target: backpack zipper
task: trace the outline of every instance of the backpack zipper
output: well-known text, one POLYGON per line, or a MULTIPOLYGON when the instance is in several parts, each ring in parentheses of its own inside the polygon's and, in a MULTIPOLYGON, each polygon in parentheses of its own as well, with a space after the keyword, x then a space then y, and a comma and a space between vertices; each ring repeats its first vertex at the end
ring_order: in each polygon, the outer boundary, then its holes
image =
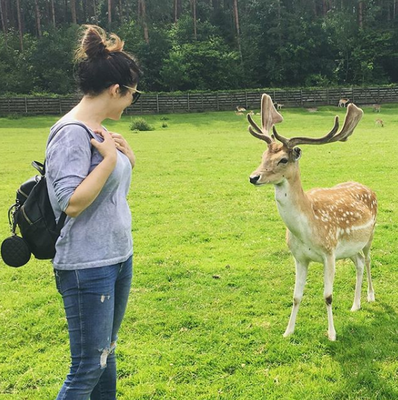
POLYGON ((20 189, 18 189, 18 193, 22 195, 27 198, 29 196, 25 193, 20 189))
POLYGON ((24 211, 24 207, 21 207, 21 212, 22 210, 23 215, 29 224, 30 225, 32 225, 33 224, 26 214, 25 209, 24 211))

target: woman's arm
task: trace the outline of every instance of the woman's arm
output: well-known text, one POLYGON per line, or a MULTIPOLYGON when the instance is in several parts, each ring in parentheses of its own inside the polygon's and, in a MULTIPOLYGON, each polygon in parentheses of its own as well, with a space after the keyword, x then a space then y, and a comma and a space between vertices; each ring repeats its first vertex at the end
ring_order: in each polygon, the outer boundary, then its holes
POLYGON ((91 145, 96 148, 103 157, 103 159, 81 183, 76 189, 70 198, 68 206, 64 212, 69 216, 75 218, 83 211, 92 204, 99 194, 116 165, 117 157, 115 142, 110 134, 104 130, 99 133, 105 141, 101 142, 91 138, 91 145))

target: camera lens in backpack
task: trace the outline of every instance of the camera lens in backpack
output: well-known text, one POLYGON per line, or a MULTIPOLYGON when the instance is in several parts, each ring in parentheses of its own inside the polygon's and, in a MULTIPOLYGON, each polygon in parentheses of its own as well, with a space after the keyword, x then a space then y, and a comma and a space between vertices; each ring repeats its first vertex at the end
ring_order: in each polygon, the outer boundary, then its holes
POLYGON ((26 264, 29 260, 31 256, 31 252, 28 245, 24 239, 15 235, 6 238, 2 243, 1 248, 1 256, 3 260, 8 266, 15 267, 20 267, 26 264))

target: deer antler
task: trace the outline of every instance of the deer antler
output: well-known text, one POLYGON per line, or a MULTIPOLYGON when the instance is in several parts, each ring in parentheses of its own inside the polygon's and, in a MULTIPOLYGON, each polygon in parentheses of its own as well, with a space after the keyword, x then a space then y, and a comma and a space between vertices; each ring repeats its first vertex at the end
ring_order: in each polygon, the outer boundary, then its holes
POLYGON ((274 124, 278 123, 283 121, 283 117, 278 113, 273 104, 271 97, 267 94, 263 94, 261 101, 261 109, 262 129, 255 123, 250 114, 246 115, 251 126, 248 127, 250 133, 257 138, 265 141, 269 145, 274 141, 274 137, 269 134, 270 131, 274 124))
POLYGON ((278 134, 274 126, 273 128, 273 136, 278 140, 284 144, 287 148, 291 149, 296 146, 300 144, 321 144, 330 143, 338 141, 346 141, 351 134, 352 134, 363 115, 363 111, 359 108, 353 104, 349 104, 345 118, 342 130, 336 134, 339 126, 339 121, 338 116, 335 117, 335 121, 333 129, 326 135, 320 138, 298 137, 286 138, 278 134))

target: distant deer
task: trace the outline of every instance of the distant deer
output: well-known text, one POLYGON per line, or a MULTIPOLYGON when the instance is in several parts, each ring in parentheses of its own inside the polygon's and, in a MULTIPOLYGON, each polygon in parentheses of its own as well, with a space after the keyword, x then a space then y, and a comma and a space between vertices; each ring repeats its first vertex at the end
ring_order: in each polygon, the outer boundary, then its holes
POLYGON ((381 105, 379 104, 373 104, 373 111, 376 112, 380 113, 381 109, 381 105))
POLYGON ((296 317, 303 294, 309 263, 313 261, 323 263, 324 267, 324 295, 328 318, 328 336, 333 342, 336 338, 332 310, 332 298, 336 259, 350 258, 356 266, 356 287, 352 311, 360 309, 361 291, 364 268, 366 264, 368 283, 368 301, 374 301, 375 297, 371 279, 370 250, 376 221, 377 201, 374 192, 361 184, 353 182, 342 183, 331 188, 319 188, 304 192, 301 182, 298 161, 301 155, 301 149, 295 146, 302 144, 318 145, 340 141, 346 141, 353 132, 363 115, 362 110, 351 103, 348 107, 343 127, 337 134, 339 123, 336 115, 333 130, 321 138, 296 137, 288 139, 278 134, 274 125, 284 120, 276 110, 269 95, 263 94, 261 106, 262 121, 261 129, 248 114, 249 130, 252 135, 266 142, 269 148, 264 152, 260 166, 250 176, 250 182, 255 185, 273 184, 275 188, 275 196, 278 210, 287 228, 287 243, 295 261, 296 275, 292 312, 284 336, 290 335, 294 332, 296 317), (272 127, 274 134, 269 134, 272 127))
POLYGON ((347 97, 347 99, 345 98, 341 98, 338 103, 338 107, 346 107, 350 100, 347 97))
POLYGON ((246 110, 246 108, 238 106, 236 108, 237 113, 238 112, 245 112, 246 110))
POLYGON ((375 121, 375 125, 377 126, 384 127, 384 123, 382 119, 376 119, 375 121))
POLYGON ((277 110, 281 110, 284 106, 284 104, 279 103, 275 103, 276 108, 277 110))

